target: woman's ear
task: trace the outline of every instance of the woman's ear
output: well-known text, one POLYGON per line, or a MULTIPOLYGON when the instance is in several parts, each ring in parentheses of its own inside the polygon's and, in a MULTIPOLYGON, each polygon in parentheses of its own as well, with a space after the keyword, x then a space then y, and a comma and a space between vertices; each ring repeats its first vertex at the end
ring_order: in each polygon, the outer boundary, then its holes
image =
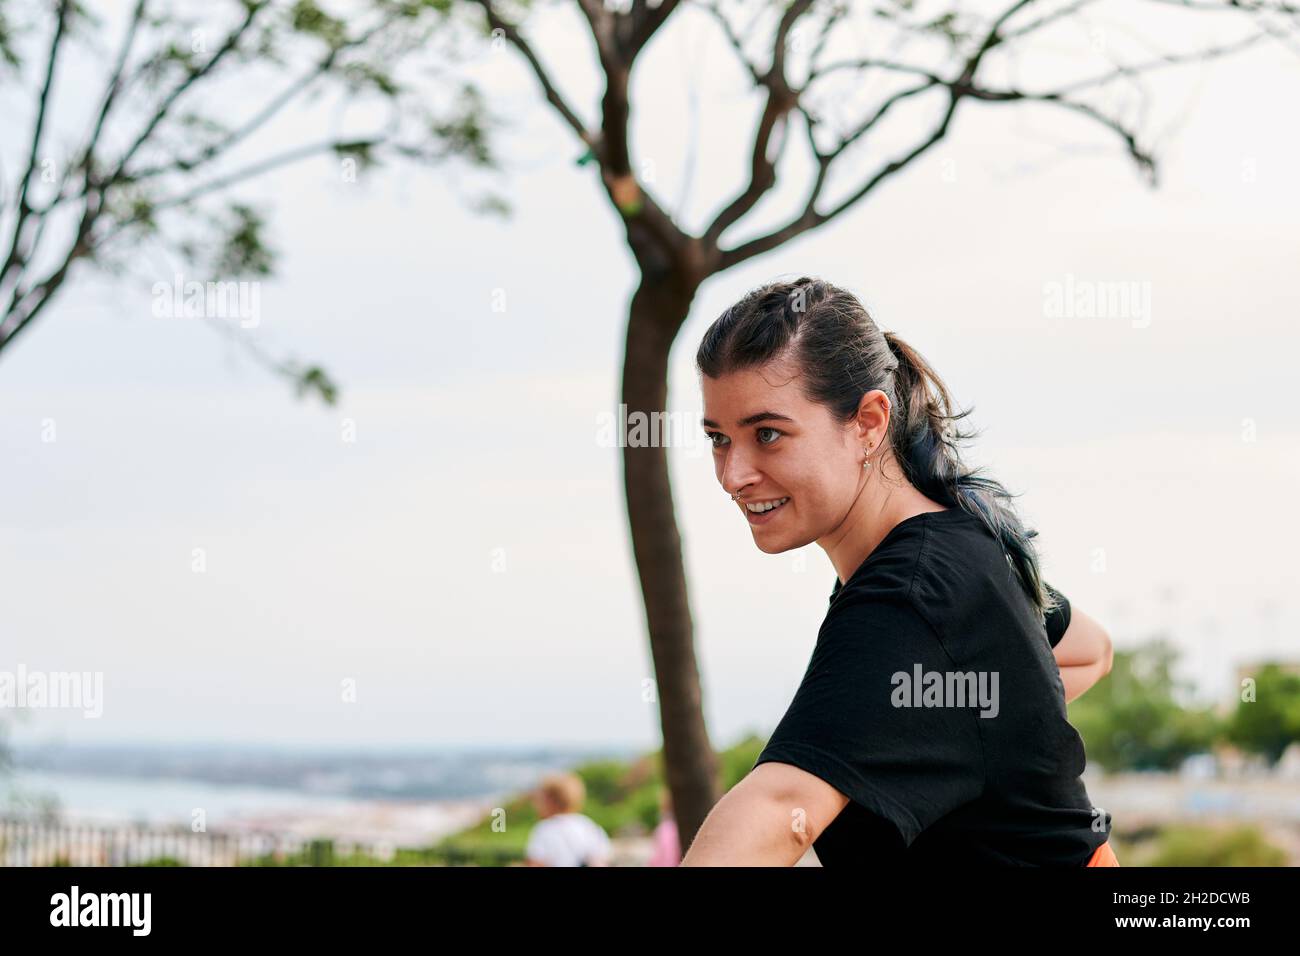
POLYGON ((856 426, 856 437, 861 445, 876 447, 882 443, 887 433, 891 412, 888 396, 881 389, 875 389, 864 394, 859 404, 856 426))

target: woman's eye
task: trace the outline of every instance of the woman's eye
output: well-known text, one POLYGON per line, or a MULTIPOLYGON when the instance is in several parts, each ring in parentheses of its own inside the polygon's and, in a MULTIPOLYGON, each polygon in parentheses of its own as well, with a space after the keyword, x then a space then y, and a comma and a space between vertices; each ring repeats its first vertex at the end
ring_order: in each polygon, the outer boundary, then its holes
POLYGON ((781 433, 779 430, 769 427, 759 428, 758 430, 760 444, 772 444, 781 433), (773 433, 773 438, 767 441, 763 441, 762 434, 765 432, 769 432, 773 433))
POLYGON ((711 433, 706 433, 710 442, 713 446, 715 448, 721 447, 721 443, 715 439, 725 439, 726 436, 719 432, 709 432, 711 433))

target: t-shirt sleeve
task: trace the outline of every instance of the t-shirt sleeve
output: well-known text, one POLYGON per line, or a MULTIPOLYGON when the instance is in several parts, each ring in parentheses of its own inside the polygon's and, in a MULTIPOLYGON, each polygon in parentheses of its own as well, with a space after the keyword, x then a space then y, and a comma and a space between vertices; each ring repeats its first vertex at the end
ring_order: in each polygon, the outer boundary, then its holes
POLYGON ((1045 625, 1049 641, 1054 649, 1062 638, 1070 622, 1071 610, 1068 598, 1044 582, 1044 589, 1058 602, 1058 606, 1047 613, 1045 617, 1045 625))
POLYGON ((856 804, 893 825, 905 848, 923 831, 949 813, 981 795, 985 776, 977 706, 921 706, 926 673, 946 675, 956 669, 937 636, 911 605, 890 600, 833 607, 823 623, 807 669, 793 699, 754 765, 770 761, 792 764, 826 781, 856 804))

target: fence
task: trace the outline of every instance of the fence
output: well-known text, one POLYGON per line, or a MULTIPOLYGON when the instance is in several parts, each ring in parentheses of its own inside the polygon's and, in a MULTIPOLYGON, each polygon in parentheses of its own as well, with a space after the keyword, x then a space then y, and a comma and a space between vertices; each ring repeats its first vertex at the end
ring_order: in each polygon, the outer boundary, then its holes
POLYGON ((517 855, 509 852, 482 852, 430 847, 417 849, 397 847, 391 843, 314 839, 291 834, 264 832, 194 832, 184 826, 80 825, 60 821, 0 816, 0 866, 128 866, 151 865, 209 866, 287 865, 291 866, 446 865, 507 865, 517 861, 517 855))

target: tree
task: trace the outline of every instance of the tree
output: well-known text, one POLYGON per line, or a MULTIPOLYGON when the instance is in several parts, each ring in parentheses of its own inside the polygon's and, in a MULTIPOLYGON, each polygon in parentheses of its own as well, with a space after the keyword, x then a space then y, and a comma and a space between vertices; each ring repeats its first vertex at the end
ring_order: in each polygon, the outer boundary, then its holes
POLYGON ((1278 663, 1267 663, 1252 676, 1249 687, 1243 687, 1237 706, 1228 722, 1226 737, 1246 751, 1263 755, 1269 764, 1275 764, 1290 745, 1300 740, 1300 675, 1284 670, 1278 663))
MULTIPOLYGON (((1079 15, 1096 0, 1009 1, 993 10, 901 0, 867 2, 676 0, 574 1, 590 33, 604 83, 597 117, 589 122, 558 88, 522 26, 529 4, 492 0, 465 0, 482 15, 484 29, 513 47, 534 75, 546 101, 594 160, 605 197, 619 213, 626 241, 641 274, 629 303, 620 396, 630 415, 652 415, 666 411, 668 355, 699 288, 710 278, 841 217, 941 142, 958 114, 979 103, 989 107, 1032 104, 1066 112, 1112 136, 1153 186, 1157 164, 1131 111, 1097 102, 1099 92, 1142 89, 1139 80, 1151 71, 1228 55, 1272 38, 1290 42, 1300 7, 1272 0, 1144 0, 1176 17, 1226 13, 1228 39, 1218 45, 1105 65, 1069 84, 1053 86, 1013 81, 1014 55, 1034 47, 1052 29, 1079 15), (629 141, 632 73, 647 46, 674 16, 690 8, 711 16, 754 87, 758 113, 749 147, 749 176, 700 229, 690 229, 666 209, 640 171, 629 141), (774 186, 793 132, 804 142, 813 170, 800 211, 776 228, 731 240, 774 186), (931 114, 927 129, 910 147, 884 155, 873 141, 890 120, 931 114), (876 91, 873 103, 849 122, 832 119, 841 105, 863 91, 876 91), (860 50, 846 27, 856 22, 871 39, 871 51, 860 50), (840 173, 853 185, 832 202, 827 186, 840 173), (742 12, 749 24, 741 30, 733 24, 742 12)), ((717 764, 705 725, 689 601, 665 447, 624 447, 623 468, 628 519, 656 674, 667 774, 684 848, 720 795, 717 764)), ((1105 43, 1090 52, 1105 61, 1105 43)))
POLYGON ((1211 707, 1184 707, 1178 697, 1190 695, 1190 684, 1176 680, 1173 675, 1178 652, 1166 638, 1158 638, 1132 650, 1116 651, 1111 672, 1085 695, 1069 705, 1070 721, 1084 740, 1088 759, 1113 772, 1125 770, 1175 770, 1190 755, 1209 751, 1221 728, 1211 707))
MULTIPOLYGON (((464 89, 457 106, 434 105, 400 78, 398 67, 411 54, 436 44, 450 9, 450 0, 368 0, 345 21, 312 0, 226 0, 189 7, 159 0, 134 0, 113 55, 98 47, 105 21, 74 0, 24 4, 0 0, 0 81, 10 72, 31 87, 30 132, 12 183, 6 182, 0 236, 0 356, 41 316, 82 261, 120 272, 145 246, 164 249, 224 280, 270 274, 276 257, 263 241, 265 212, 231 197, 238 185, 311 156, 334 155, 345 178, 392 156, 429 164, 457 157, 479 167, 493 164, 485 137, 487 120, 472 87, 464 89), (246 160, 289 106, 329 91, 353 103, 386 105, 387 120, 375 129, 332 135, 246 160), (105 66, 100 90, 83 116, 77 109, 89 99, 78 83, 69 89, 67 70, 80 68, 82 46, 105 66), (26 35, 49 38, 30 55, 19 40, 26 35), (57 137, 82 126, 71 146, 57 137), (252 109, 231 108, 254 97, 252 109)), ((336 387, 323 370, 268 356, 247 336, 237 337, 254 357, 332 403, 336 387)), ((482 207, 499 210, 501 201, 487 196, 482 207)), ((17 130, 19 122, 5 118, 5 130, 17 130)))

